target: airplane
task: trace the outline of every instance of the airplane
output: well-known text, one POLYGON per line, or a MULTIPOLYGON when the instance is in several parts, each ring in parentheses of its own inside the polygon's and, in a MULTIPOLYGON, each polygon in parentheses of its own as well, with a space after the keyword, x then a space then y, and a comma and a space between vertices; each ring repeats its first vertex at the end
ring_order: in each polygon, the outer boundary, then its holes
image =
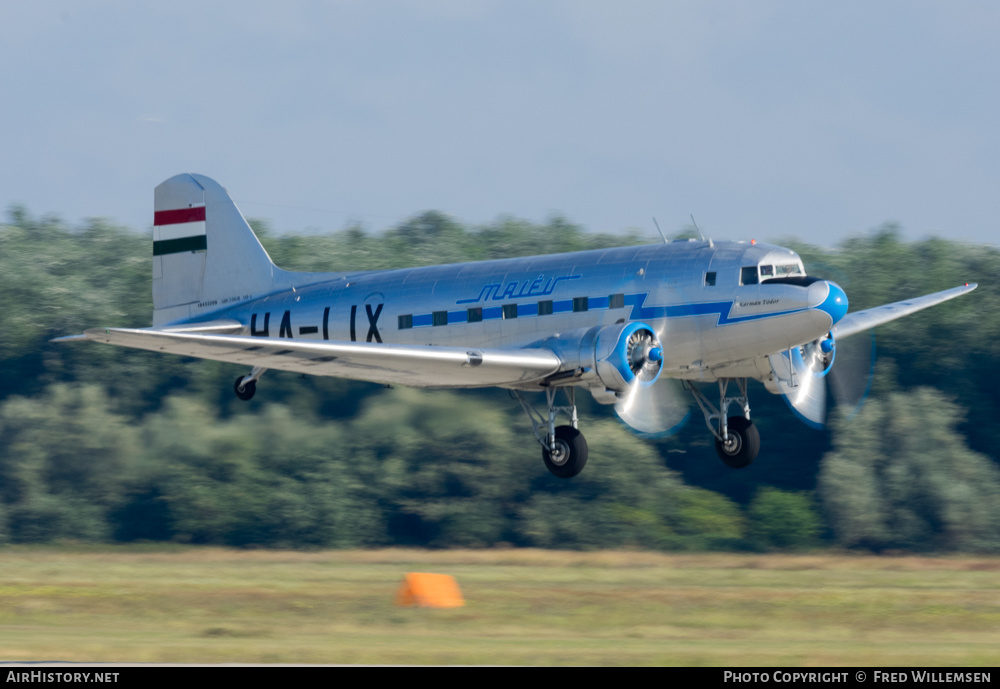
POLYGON ((834 282, 806 274, 802 260, 793 250, 754 241, 676 240, 659 244, 382 271, 311 273, 282 271, 271 260, 227 191, 211 178, 181 173, 155 187, 153 242, 153 322, 150 328, 95 328, 54 341, 88 341, 240 364, 251 369, 233 382, 236 397, 251 400, 264 371, 272 369, 406 386, 446 388, 502 387, 511 391, 528 415, 547 470, 561 479, 577 476, 587 462, 588 446, 579 428, 575 391, 583 387, 600 404, 613 404, 620 419, 642 435, 671 433, 687 415, 691 402, 678 397, 677 387, 693 396, 715 441, 718 457, 731 468, 745 468, 758 456, 761 438, 750 416, 747 380, 759 380, 769 392, 782 395, 797 415, 812 425, 822 425, 826 412, 825 376, 833 369, 838 341, 976 289, 975 283, 851 313, 846 292, 834 282), (525 395, 544 391, 545 408, 536 408, 525 395), (718 405, 698 385, 717 383, 718 405))

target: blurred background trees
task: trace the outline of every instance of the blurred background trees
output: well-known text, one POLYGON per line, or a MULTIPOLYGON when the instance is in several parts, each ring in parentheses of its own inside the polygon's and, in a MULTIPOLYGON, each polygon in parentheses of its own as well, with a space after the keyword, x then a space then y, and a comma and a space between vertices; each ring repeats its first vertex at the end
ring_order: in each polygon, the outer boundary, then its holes
POLYGON ((895 391, 880 399, 872 399, 853 420, 842 418, 834 425, 834 451, 824 459, 819 478, 819 491, 834 539, 839 545, 877 550, 900 549, 917 551, 1000 550, 1000 514, 995 507, 1000 501, 1000 470, 988 457, 969 450, 963 437, 954 430, 962 414, 941 392, 922 386, 904 394, 895 391))
MULTIPOLYGON (((784 240, 802 254, 809 272, 841 281, 855 310, 978 280, 978 292, 878 329, 878 369, 872 397, 853 418, 840 418, 826 431, 813 431, 796 420, 781 400, 752 385, 753 411, 764 441, 760 458, 745 471, 729 470, 718 461, 702 423, 691 423, 675 437, 649 442, 633 436, 606 408, 580 398, 591 451, 587 470, 570 482, 550 477, 519 407, 501 390, 433 392, 268 372, 266 394, 242 404, 230 392, 239 367, 89 344, 53 345, 48 340, 98 325, 147 326, 151 315, 151 237, 95 219, 76 229, 14 207, 0 231, 0 542, 165 541, 268 547, 351 547, 390 545, 486 547, 500 545, 576 548, 732 549, 789 550, 835 545, 866 550, 996 551, 1000 546, 998 455, 995 440, 1000 382, 1000 305, 992 279, 1000 272, 1000 251, 932 239, 905 243, 891 224, 829 250, 784 240)), ((642 243, 642 236, 591 235, 559 217, 541 225, 509 217, 472 229, 439 212, 426 212, 377 235, 357 226, 326 235, 276 234, 261 221, 251 221, 272 257, 284 268, 295 270, 360 270, 528 255, 642 243)))

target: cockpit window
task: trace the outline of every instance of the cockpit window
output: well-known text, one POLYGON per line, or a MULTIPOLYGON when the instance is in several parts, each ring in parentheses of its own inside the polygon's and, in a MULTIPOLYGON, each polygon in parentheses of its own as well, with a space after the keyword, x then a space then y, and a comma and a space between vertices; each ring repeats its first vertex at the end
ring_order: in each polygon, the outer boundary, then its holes
POLYGON ((785 264, 775 266, 775 274, 777 277, 781 277, 798 274, 802 274, 798 264, 785 264))
POLYGON ((749 285, 758 284, 758 270, 757 266, 746 266, 741 269, 741 285, 749 285))
POLYGON ((760 272, 760 277, 762 280, 767 277, 770 277, 774 275, 774 267, 771 265, 762 265, 759 270, 760 272))

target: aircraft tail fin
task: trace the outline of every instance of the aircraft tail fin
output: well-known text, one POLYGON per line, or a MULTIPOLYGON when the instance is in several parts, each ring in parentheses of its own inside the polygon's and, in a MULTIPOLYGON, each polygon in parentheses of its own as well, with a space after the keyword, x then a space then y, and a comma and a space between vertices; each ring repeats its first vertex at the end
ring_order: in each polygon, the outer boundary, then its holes
POLYGON ((165 181, 154 189, 153 277, 154 327, 181 322, 215 311, 228 305, 273 292, 283 272, 276 267, 226 190, 211 178, 193 174, 180 174, 165 181))

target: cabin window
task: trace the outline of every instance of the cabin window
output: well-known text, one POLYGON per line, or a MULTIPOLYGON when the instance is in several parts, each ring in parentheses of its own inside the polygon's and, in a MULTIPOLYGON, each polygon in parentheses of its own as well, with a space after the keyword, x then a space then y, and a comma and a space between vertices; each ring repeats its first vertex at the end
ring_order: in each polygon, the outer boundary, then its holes
POLYGON ((758 271, 757 266, 749 266, 741 268, 741 285, 751 285, 758 284, 758 271))
POLYGON ((551 315, 553 312, 553 300, 544 300, 538 302, 538 315, 551 315))
POLYGON ((448 311, 435 311, 432 315, 432 322, 433 326, 442 326, 448 324, 448 311))
POLYGON ((588 297, 578 297, 573 299, 573 312, 582 312, 588 310, 588 297))
POLYGON ((413 317, 411 313, 407 315, 398 315, 398 330, 409 329, 413 327, 413 317))
POLYGON ((716 282, 716 271, 710 272, 705 272, 705 286, 715 286, 716 282))
POLYGON ((467 309, 467 321, 470 323, 477 322, 481 322, 483 319, 483 311, 482 307, 473 307, 467 309))
POLYGON ((617 294, 613 294, 609 296, 609 309, 615 309, 624 308, 625 304, 624 294, 622 292, 617 294))
POLYGON ((513 319, 517 317, 517 304, 505 304, 502 308, 502 315, 503 319, 513 319))

